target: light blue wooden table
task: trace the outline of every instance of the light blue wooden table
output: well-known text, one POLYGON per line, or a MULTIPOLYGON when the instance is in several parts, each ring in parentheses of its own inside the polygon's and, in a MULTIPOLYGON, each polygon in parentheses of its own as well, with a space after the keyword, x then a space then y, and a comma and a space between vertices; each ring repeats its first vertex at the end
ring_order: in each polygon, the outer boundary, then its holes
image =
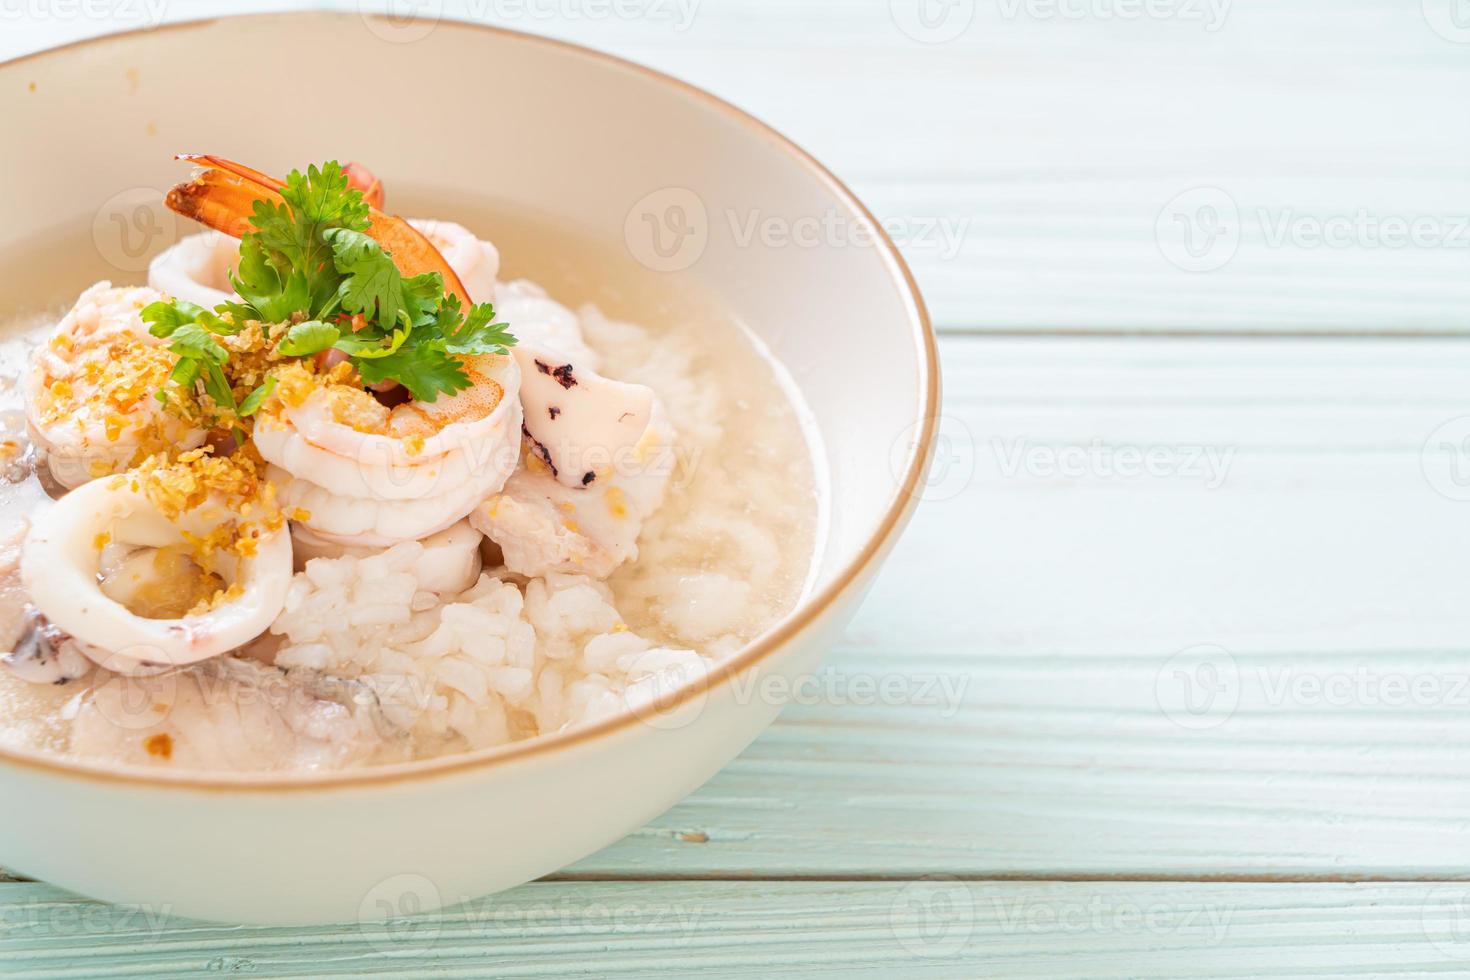
MULTIPOLYGON (((1470 12, 1447 0, 963 0, 925 7, 903 0, 647 0, 620 7, 426 0, 419 6, 586 42, 678 74, 763 116, 827 162, 892 223, 941 326, 947 398, 940 466, 916 521, 829 664, 820 697, 796 706, 712 783, 637 834, 549 879, 436 916, 379 926, 276 930, 187 923, 161 910, 101 907, 37 882, 0 882, 0 975, 34 976, 627 975, 1179 976, 1470 973, 1470 419, 1470 12), (873 698, 863 684, 894 678, 897 695, 873 698)), ((135 23, 158 5, 118 0, 99 21, 56 3, 0 27, 0 55, 135 23)), ((172 0, 170 19, 246 6, 172 0)))

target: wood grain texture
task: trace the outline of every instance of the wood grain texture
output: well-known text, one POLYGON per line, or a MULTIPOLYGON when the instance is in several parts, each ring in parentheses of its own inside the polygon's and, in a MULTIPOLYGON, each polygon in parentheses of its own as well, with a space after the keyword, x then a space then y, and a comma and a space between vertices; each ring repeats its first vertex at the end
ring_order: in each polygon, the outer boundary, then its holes
POLYGON ((1455 884, 1292 885, 1173 883, 995 883, 940 879, 912 882, 819 882, 537 883, 435 916, 321 928, 271 929, 219 926, 171 919, 166 910, 94 905, 39 884, 0 885, 0 961, 8 978, 91 978, 244 975, 254 977, 397 975, 458 977, 827 975, 849 977, 1179 977, 1276 977, 1326 975, 1420 976, 1464 971, 1470 962, 1466 925, 1470 886, 1455 884))
MULTIPOLYGON (((840 646, 776 726, 707 786, 644 830, 570 870, 581 875, 1080 874, 1415 876, 1465 873, 1470 831, 1470 616, 1462 558, 1470 548, 1470 504, 1444 498, 1426 479, 1424 446, 1439 425, 1458 416, 1470 376, 1470 344, 1422 341, 947 340, 947 426, 957 479, 939 478, 840 646), (1134 477, 1093 470, 1072 478, 1004 468, 1022 446, 1059 452, 1161 449, 1168 470, 1134 477), (1231 454, 1219 486, 1183 467, 1192 449, 1231 454), (1205 657, 1175 657, 1203 645, 1205 657)), ((1431 452, 1436 467, 1470 458, 1431 452)))
MULTIPOLYGON (((1165 5, 1166 16, 1128 20, 1100 0, 1048 17, 1046 3, 982 2, 958 37, 929 45, 904 34, 886 4, 820 0, 702 0, 682 30, 674 3, 647 3, 637 19, 515 17, 512 4, 445 0, 444 13, 555 35, 622 54, 696 82, 765 118, 829 163, 896 230, 942 329, 947 394, 940 468, 910 529, 840 646, 771 730, 707 786, 646 828, 556 877, 434 917, 383 925, 268 931, 176 921, 163 910, 99 907, 40 884, 0 881, 0 974, 22 976, 648 975, 671 968, 718 977, 803 972, 853 976, 1183 976, 1426 975, 1470 970, 1470 886, 1437 880, 1470 876, 1470 614, 1465 605, 1470 498, 1470 345, 1463 340, 1199 339, 1177 334, 1462 333, 1470 322, 1468 45, 1444 37, 1437 0, 1265 0, 1165 5), (1396 884, 983 880, 1011 877, 1422 877, 1396 884), (1382 222, 1428 220, 1419 244, 1386 242, 1382 222), (1213 213, 1228 233, 1190 256, 1213 213), (1055 336, 1165 331, 1169 339, 1055 336), (1185 11, 1224 12, 1214 30, 1185 11), (1313 243, 1313 229, 1344 232, 1337 243, 1313 243)), ((109 28, 79 16, 5 23, 0 57, 109 28)), ((247 5, 171 0, 167 17, 207 16, 247 5)))

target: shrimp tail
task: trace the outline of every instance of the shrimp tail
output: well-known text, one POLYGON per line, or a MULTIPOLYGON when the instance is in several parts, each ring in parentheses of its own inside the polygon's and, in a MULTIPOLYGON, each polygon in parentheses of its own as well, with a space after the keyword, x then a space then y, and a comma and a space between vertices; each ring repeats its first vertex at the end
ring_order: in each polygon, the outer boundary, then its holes
MULTIPOLYGON (((257 201, 283 202, 280 192, 285 185, 280 180, 238 163, 213 155, 179 154, 176 159, 196 164, 199 168, 191 178, 170 188, 164 200, 174 212, 238 239, 252 230, 250 221, 257 201)), ((372 200, 382 201, 382 183, 359 165, 350 164, 349 180, 355 185, 365 180, 370 186, 364 195, 369 204, 369 225, 365 233, 379 243, 405 277, 434 272, 442 276, 445 291, 457 297, 466 310, 474 304, 454 269, 428 238, 402 218, 381 212, 372 200)))

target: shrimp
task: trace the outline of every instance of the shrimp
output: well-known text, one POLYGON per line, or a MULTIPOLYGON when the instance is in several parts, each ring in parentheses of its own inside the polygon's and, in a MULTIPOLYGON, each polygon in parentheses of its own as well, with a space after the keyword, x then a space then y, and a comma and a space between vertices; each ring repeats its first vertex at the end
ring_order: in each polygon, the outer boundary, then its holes
POLYGON ((166 449, 191 449, 203 443, 206 433, 164 410, 153 394, 166 382, 176 360, 163 341, 150 335, 139 314, 142 308, 162 297, 153 289, 114 287, 104 280, 85 291, 49 337, 33 354, 26 380, 26 418, 35 444, 45 453, 51 475, 65 488, 74 488, 93 479, 125 469, 138 458, 166 449))
MULTIPOLYGON (((195 163, 200 168, 191 179, 171 188, 165 198, 166 205, 177 213, 238 239, 252 230, 250 221, 256 201, 281 202, 282 182, 245 166, 216 156, 183 154, 178 159, 195 163)), ((384 214, 370 203, 369 224, 365 233, 389 252, 405 278, 433 271, 441 275, 446 292, 456 296, 466 310, 474 304, 456 272, 424 234, 400 217, 384 214)))
MULTIPOLYGON (((239 247, 235 239, 214 230, 185 237, 153 259, 149 267, 148 285, 162 293, 210 309, 240 299, 233 292, 230 276, 239 261, 239 247)), ((496 276, 499 266, 499 253, 491 242, 478 239, 461 225, 443 221, 409 218, 407 223, 422 232, 433 246, 439 249, 475 302, 490 302, 496 296, 496 276)))
POLYGON ((288 368, 281 397, 270 402, 257 420, 253 436, 257 450, 271 466, 268 477, 280 487, 281 502, 297 512, 297 521, 321 537, 341 545, 380 546, 431 536, 461 521, 484 497, 501 489, 516 464, 523 414, 517 397, 521 373, 515 359, 506 355, 485 355, 464 360, 471 387, 430 403, 410 401, 390 409, 366 392, 346 384, 311 384, 304 394, 295 390, 288 368))
MULTIPOLYGON (((285 504, 295 510, 298 521, 320 537, 341 545, 382 546, 435 534, 462 520, 483 497, 500 489, 515 466, 522 417, 519 399, 520 370, 516 359, 502 354, 463 359, 471 387, 430 403, 410 402, 389 408, 358 387, 333 382, 329 376, 282 378, 281 391, 260 414, 252 437, 285 504)), ((279 199, 280 181, 238 164, 214 157, 186 156, 203 167, 191 180, 172 188, 166 198, 169 208, 231 235, 244 234, 255 201, 279 199)), ((367 233, 381 244, 406 276, 435 271, 443 277, 445 290, 469 307, 471 297, 453 268, 427 238, 406 221, 371 208, 367 233)))
POLYGON ((498 251, 492 243, 476 238, 474 234, 461 225, 452 222, 429 219, 408 219, 408 223, 424 235, 457 274, 474 302, 492 302, 496 293, 496 282, 500 261, 498 251))
POLYGON ((217 232, 205 232, 185 237, 153 259, 149 266, 148 285, 162 294, 209 309, 237 299, 231 287, 230 276, 239 260, 239 246, 235 240, 217 232))
MULTIPOLYGON (((239 260, 238 244, 230 236, 213 231, 185 237, 153 259, 149 267, 149 286, 167 295, 210 309, 239 298, 232 291, 231 276, 239 260)), ((349 184, 363 192, 365 201, 372 207, 381 208, 384 200, 382 182, 362 165, 348 162, 344 168, 349 184)), ((467 280, 473 275, 483 276, 481 251, 467 248, 457 248, 446 255, 458 274, 467 280)), ((492 291, 495 271, 498 267, 498 254, 487 241, 481 244, 490 259, 489 268, 492 291)), ((452 238, 455 230, 468 237, 468 233, 457 225, 448 227, 447 238, 452 238)), ((436 222, 410 221, 416 226, 436 226, 436 222)))
POLYGON ((140 673, 197 663, 238 647, 264 632, 283 608, 292 572, 290 536, 281 527, 251 536, 247 546, 218 547, 185 562, 184 553, 218 534, 243 507, 211 497, 176 514, 160 506, 144 484, 146 477, 134 476, 95 480, 74 490, 37 518, 25 539, 20 575, 34 605, 52 626, 74 640, 82 654, 117 673, 140 673))

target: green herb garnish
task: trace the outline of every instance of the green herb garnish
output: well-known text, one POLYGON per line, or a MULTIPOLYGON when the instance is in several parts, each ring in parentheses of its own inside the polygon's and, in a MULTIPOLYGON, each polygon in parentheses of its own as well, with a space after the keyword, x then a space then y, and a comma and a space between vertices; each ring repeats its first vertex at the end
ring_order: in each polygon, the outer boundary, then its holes
POLYGON ((394 381, 404 386, 415 400, 429 402, 471 386, 460 357, 506 352, 516 342, 488 302, 463 312, 458 297, 445 293, 442 276, 434 272, 405 278, 380 244, 367 234, 370 210, 359 190, 352 188, 336 161, 291 173, 280 193, 284 202, 257 201, 250 221, 254 230, 242 237, 238 269, 230 281, 243 301, 221 304, 213 312, 180 300, 152 304, 142 312, 152 334, 171 339, 170 349, 181 357, 170 382, 191 390, 197 385, 223 409, 241 417, 255 412, 269 395, 272 378, 236 405, 228 380, 228 350, 213 337, 236 333, 247 320, 291 325, 275 349, 287 357, 310 357, 332 348, 344 352, 366 385, 394 381))

